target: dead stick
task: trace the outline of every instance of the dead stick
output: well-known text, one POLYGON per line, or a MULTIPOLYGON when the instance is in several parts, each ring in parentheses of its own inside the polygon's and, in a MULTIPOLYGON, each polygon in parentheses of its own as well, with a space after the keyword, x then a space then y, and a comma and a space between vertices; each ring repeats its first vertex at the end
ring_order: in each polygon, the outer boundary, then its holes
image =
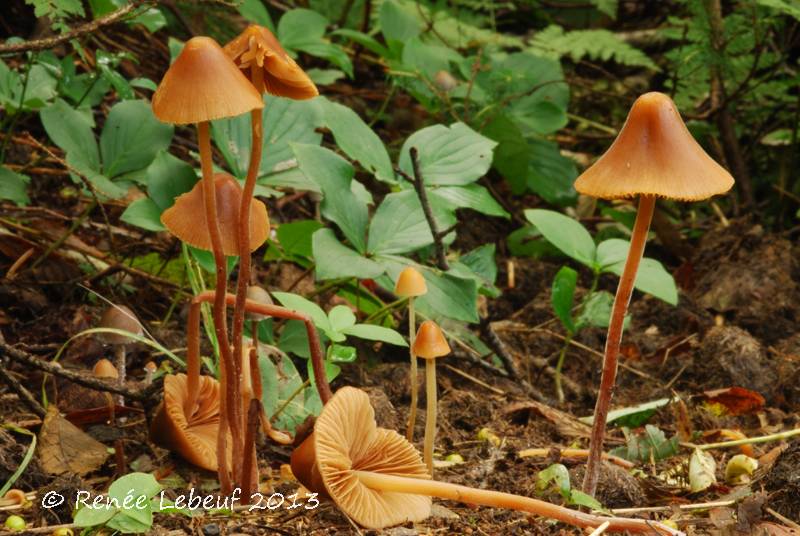
POLYGON ((409 152, 411 158, 414 177, 412 178, 405 173, 400 173, 413 184, 423 210, 424 215, 428 223, 434 241, 434 245, 437 261, 437 266, 444 271, 449 270, 449 265, 446 259, 442 233, 440 233, 431 208, 424 182, 419 162, 417 147, 411 147, 409 152))
POLYGON ((46 411, 25 387, 6 370, 0 361, 0 380, 4 381, 9 387, 13 391, 18 395, 21 401, 39 417, 43 419, 46 414, 46 411))

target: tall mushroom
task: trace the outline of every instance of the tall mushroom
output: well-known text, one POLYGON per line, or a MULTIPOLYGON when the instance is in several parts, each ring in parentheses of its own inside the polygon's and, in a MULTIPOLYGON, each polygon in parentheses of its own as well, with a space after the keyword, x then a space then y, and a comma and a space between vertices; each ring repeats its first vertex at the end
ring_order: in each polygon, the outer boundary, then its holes
MULTIPOLYGON (((239 115, 263 107, 261 96, 214 40, 207 37, 195 37, 186 42, 182 51, 167 71, 153 96, 152 105, 154 115, 163 122, 178 124, 197 124, 199 149, 202 171, 204 210, 216 266, 216 291, 213 312, 214 326, 220 349, 222 376, 226 368, 231 374, 234 365, 229 344, 224 300, 227 288, 227 268, 217 216, 215 186, 209 128, 211 120, 239 115)), ((242 416, 236 415, 230 419, 230 423, 234 452, 240 452, 242 443, 242 416)), ((233 402, 238 399, 238 388, 225 391, 226 402, 223 406, 232 411, 240 407, 233 402)))
MULTIPOLYGON (((133 312, 128 307, 121 305, 111 305, 103 312, 98 327, 126 332, 140 337, 143 333, 142 326, 133 312)), ((120 384, 124 384, 126 377, 126 347, 135 342, 133 338, 119 333, 101 332, 97 336, 105 343, 115 347, 115 364, 117 371, 117 379, 120 384)), ((119 400, 120 404, 124 402, 120 394, 119 400)))
POLYGON ((423 454, 428 473, 433 477, 433 457, 434 443, 436 434, 437 404, 436 359, 449 354, 451 350, 439 326, 431 320, 426 320, 420 327, 413 344, 414 354, 426 360, 426 421, 423 454))
POLYGON ((398 276, 394 291, 397 296, 408 299, 410 372, 409 377, 411 399, 409 416, 406 437, 409 441, 413 441, 413 435, 418 405, 418 376, 417 359, 414 349, 414 341, 416 326, 414 303, 415 298, 427 293, 427 286, 424 278, 420 272, 410 266, 403 269, 398 276))
MULTIPOLYGON (((296 99, 307 99, 318 95, 318 90, 311 80, 282 47, 276 37, 266 28, 251 24, 237 37, 226 45, 224 50, 231 59, 248 77, 260 96, 264 93, 296 99)), ((236 376, 241 381, 243 357, 243 340, 245 302, 250 281, 251 253, 247 246, 250 242, 250 207, 261 162, 263 146, 263 113, 261 107, 251 110, 251 154, 241 202, 238 225, 240 249, 239 253, 240 259, 232 330, 234 363, 236 376)))
POLYGON ((616 375, 624 319, 631 296, 638 268, 643 252, 657 197, 685 201, 699 201, 727 191, 733 186, 734 181, 730 174, 706 154, 688 131, 671 99, 662 93, 652 92, 640 96, 633 105, 625 123, 610 148, 575 181, 575 189, 582 194, 607 199, 619 199, 639 196, 639 207, 631 238, 631 244, 618 287, 611 314, 604 355, 601 383, 595 409, 589 456, 583 487, 584 492, 593 495, 596 489, 606 423, 616 375))
POLYGON ((380 529, 401 523, 422 521, 430 515, 432 496, 472 504, 519 510, 554 519, 580 527, 598 527, 607 522, 607 530, 676 536, 684 534, 654 521, 592 515, 532 498, 431 480, 415 448, 395 431, 377 427, 368 394, 349 386, 339 390, 324 407, 314 426, 314 431, 293 453, 291 459, 292 471, 301 483, 311 491, 332 499, 345 514, 359 524, 370 529, 380 529))

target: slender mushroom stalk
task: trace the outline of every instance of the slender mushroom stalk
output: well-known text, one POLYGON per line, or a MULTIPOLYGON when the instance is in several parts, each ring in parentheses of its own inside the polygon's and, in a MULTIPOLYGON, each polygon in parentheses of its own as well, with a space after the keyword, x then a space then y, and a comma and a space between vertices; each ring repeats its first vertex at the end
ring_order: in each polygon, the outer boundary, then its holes
MULTIPOLYGON (((253 86, 260 95, 265 93, 297 99, 307 99, 318 95, 317 88, 299 66, 291 59, 275 37, 268 29, 252 24, 223 48, 235 64, 248 76, 253 86)), ((251 111, 251 152, 238 221, 239 251, 240 260, 232 331, 237 381, 241 381, 243 361, 243 341, 245 302, 250 281, 251 259, 247 245, 250 241, 250 206, 261 163, 263 147, 263 110, 258 108, 251 111)))
POLYGON ((314 432, 292 454, 291 464, 293 473, 311 491, 330 498, 354 521, 369 529, 380 529, 401 523, 422 521, 431 514, 431 496, 473 504, 518 510, 561 521, 575 526, 596 528, 608 522, 608 530, 650 534, 679 536, 684 534, 655 521, 594 515, 532 498, 431 480, 415 448, 396 432, 377 427, 367 393, 351 387, 341 388, 323 409, 315 424, 314 432))
POLYGON ((426 360, 426 419, 423 454, 428 474, 433 478, 433 453, 437 426, 436 422, 437 414, 436 358, 450 354, 451 350, 441 330, 435 322, 428 320, 421 325, 414 342, 413 347, 414 354, 426 360))
POLYGON ((406 436, 408 441, 413 442, 413 437, 418 405, 418 378, 417 357, 414 350, 414 343, 416 327, 414 304, 415 297, 426 294, 427 286, 422 274, 414 268, 409 266, 401 271, 395 286, 395 295, 408 298, 409 338, 410 371, 409 377, 411 401, 406 436))
MULTIPOLYGON (((242 453, 242 409, 238 401, 239 390, 236 381, 230 381, 234 365, 227 330, 225 299, 227 288, 227 269, 217 215, 209 126, 210 120, 236 116, 264 106, 259 94, 214 40, 207 37, 196 37, 187 41, 182 51, 165 74, 153 97, 152 105, 155 116, 161 121, 177 124, 197 123, 206 223, 215 260, 216 274, 216 292, 213 315, 221 358, 220 371, 228 370, 228 386, 223 389, 226 400, 222 405, 229 414, 228 419, 223 419, 223 423, 231 429, 233 452, 242 453)), ((226 441, 224 428, 220 427, 220 442, 226 441)), ((234 466, 234 481, 238 473, 234 466)))
MULTIPOLYGON (((120 305, 112 305, 104 311, 99 323, 99 327, 119 330, 127 332, 137 336, 141 336, 143 332, 142 327, 135 315, 128 307, 120 305)), ((115 377, 120 385, 124 384, 126 380, 126 347, 136 341, 130 337, 114 333, 100 333, 99 338, 104 342, 114 346, 115 356, 115 363, 117 374, 115 377)), ((124 404, 124 399, 121 395, 118 398, 118 404, 124 404)))
POLYGON ((585 494, 594 495, 597 484, 607 418, 615 381, 624 321, 644 248, 657 197, 686 201, 697 201, 728 191, 734 182, 730 174, 708 156, 690 134, 671 99, 662 93, 652 92, 640 96, 635 102, 619 135, 605 154, 576 180, 575 189, 583 194, 606 199, 618 199, 639 196, 639 207, 631 238, 631 243, 613 305, 606 342, 600 388, 596 402, 588 462, 583 487, 585 494))

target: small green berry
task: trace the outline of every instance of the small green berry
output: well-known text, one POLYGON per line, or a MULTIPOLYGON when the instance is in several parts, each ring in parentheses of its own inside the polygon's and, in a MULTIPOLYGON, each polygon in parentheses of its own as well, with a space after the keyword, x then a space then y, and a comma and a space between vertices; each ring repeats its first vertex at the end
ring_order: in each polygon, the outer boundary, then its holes
POLYGON ((5 528, 11 531, 17 532, 18 531, 22 531, 26 529, 27 525, 25 521, 22 517, 15 515, 11 515, 6 519, 4 524, 5 528))

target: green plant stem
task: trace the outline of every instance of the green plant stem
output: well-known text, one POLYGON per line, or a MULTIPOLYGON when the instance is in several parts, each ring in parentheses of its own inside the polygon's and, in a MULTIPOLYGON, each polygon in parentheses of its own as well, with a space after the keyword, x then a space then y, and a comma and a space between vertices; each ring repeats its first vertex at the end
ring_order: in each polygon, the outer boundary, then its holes
POLYGON ((573 337, 573 333, 568 333, 562 346, 555 369, 554 379, 556 392, 559 403, 563 404, 565 400, 564 392, 563 392, 561 375, 568 347, 573 337))
POLYGON ((596 403, 586 472, 582 487, 584 492, 593 497, 595 493, 599 474, 607 418, 614 387, 618 365, 618 360, 625 317, 632 293, 637 271, 644 251, 646 240, 656 201, 655 196, 643 195, 640 198, 638 211, 632 234, 630 247, 613 305, 606 342, 600 388, 596 403))
POLYGON ((366 318, 362 323, 370 323, 374 320, 380 322, 383 316, 388 313, 393 309, 401 305, 407 301, 407 298, 401 298, 383 306, 379 309, 375 311, 366 318))
POLYGON ((426 359, 426 417, 424 441, 424 460, 429 474, 433 479, 433 457, 434 445, 437 427, 437 396, 436 373, 436 364, 435 357, 431 359, 426 359))
POLYGON ((310 379, 306 379, 301 385, 296 388, 293 392, 276 410, 269 420, 270 422, 274 422, 280 415, 297 396, 306 388, 310 385, 310 379))
POLYGON ((700 445, 696 446, 701 450, 708 450, 720 448, 729 448, 743 445, 763 443, 787 439, 795 436, 800 435, 800 428, 796 428, 791 430, 757 437, 700 445))
POLYGON ((410 387, 410 396, 411 396, 409 416, 407 426, 407 440, 413 443, 413 436, 417 413, 418 403, 418 375, 417 358, 413 349, 415 336, 416 326, 414 306, 414 296, 408 298, 409 336, 410 373, 409 377, 410 387))

